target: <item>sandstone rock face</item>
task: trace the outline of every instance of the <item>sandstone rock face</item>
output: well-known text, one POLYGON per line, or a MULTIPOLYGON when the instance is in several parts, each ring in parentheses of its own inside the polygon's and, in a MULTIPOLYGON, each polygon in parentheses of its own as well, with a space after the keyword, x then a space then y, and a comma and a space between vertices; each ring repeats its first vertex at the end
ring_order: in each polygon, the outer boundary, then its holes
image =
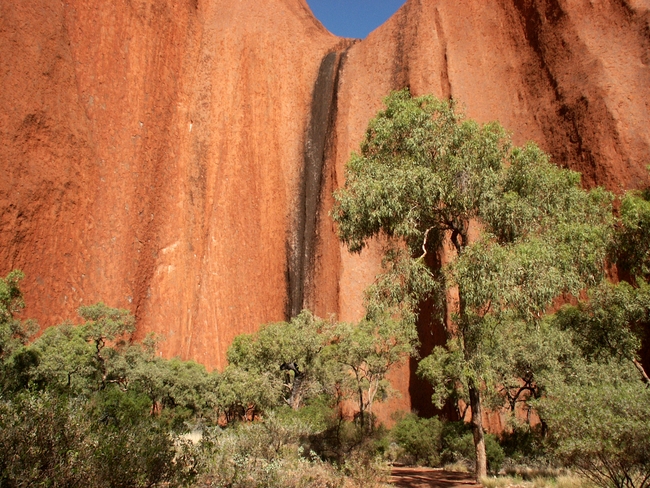
POLYGON ((128 307, 136 314, 140 336, 150 331, 163 335, 162 354, 193 358, 211 367, 224 366, 224 352, 235 334, 254 331, 261 323, 284 319, 288 301, 287 268, 293 249, 305 143, 305 128, 309 125, 312 92, 323 56, 339 42, 314 19, 303 0, 251 1, 144 0, 102 1, 17 0, 0 5, 0 69, 3 91, 0 100, 0 217, 0 273, 16 267, 26 272, 27 315, 37 317, 43 326, 74 318, 78 305, 103 300, 113 306, 128 307))
MULTIPOLYGON (((135 312, 140 336, 153 331, 165 337, 160 353, 196 359, 210 367, 224 367, 226 349, 234 336, 309 307, 322 317, 333 313, 343 320, 357 320, 363 312, 363 291, 378 273, 382 244, 378 241, 360 255, 350 255, 339 245, 331 219, 332 190, 343 184, 345 162, 358 147, 368 122, 391 90, 408 86, 415 95, 427 93, 458 99, 468 115, 480 121, 499 120, 520 144, 532 138, 560 164, 583 172, 585 185, 603 185, 615 191, 648 183, 644 168, 650 161, 650 6, 646 0, 590 2, 586 0, 409 0, 389 21, 358 43, 330 35, 313 17, 304 0, 18 0, 0 3, 0 268, 2 275, 15 267, 25 271, 26 315, 37 318, 44 327, 74 317, 77 306, 100 300, 135 312)), ((393 377, 403 396, 386 408, 428 408, 428 394, 407 365, 393 377)), ((444 340, 444 331, 422 320, 421 331, 424 352, 444 340)))

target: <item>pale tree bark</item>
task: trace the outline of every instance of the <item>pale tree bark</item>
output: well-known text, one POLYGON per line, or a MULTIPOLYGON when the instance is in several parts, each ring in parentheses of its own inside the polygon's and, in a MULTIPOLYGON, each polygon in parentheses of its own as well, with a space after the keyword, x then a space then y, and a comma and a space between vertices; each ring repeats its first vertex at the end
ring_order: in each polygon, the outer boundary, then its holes
MULTIPOLYGON (((476 457, 475 476, 478 483, 481 483, 481 478, 487 476, 487 461, 485 447, 485 439, 482 421, 482 413, 480 391, 476 383, 477 379, 470 379, 468 383, 469 396, 471 413, 471 420, 476 457)), ((461 333, 463 337, 464 351, 464 355, 467 362, 471 363, 472 359, 476 357, 478 350, 479 340, 476 335, 476 331, 473 331, 466 314, 466 304, 462 288, 459 286, 458 292, 459 302, 459 310, 461 317, 461 333)), ((463 243, 467 242, 467 236, 462 233, 457 233, 461 238, 463 243)), ((464 245, 459 245, 454 241, 459 254, 462 252, 464 245)))
POLYGON ((642 376, 644 381, 649 388, 650 386, 650 378, 646 372, 642 365, 638 360, 634 359, 633 358, 633 362, 635 366, 642 376))

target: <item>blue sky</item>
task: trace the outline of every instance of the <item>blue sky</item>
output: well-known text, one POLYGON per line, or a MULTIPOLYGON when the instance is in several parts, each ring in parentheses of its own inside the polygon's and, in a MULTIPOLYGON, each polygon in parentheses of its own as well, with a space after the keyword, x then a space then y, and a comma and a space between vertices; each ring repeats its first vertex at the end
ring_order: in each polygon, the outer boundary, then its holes
POLYGON ((406 0, 307 0, 312 12, 329 31, 339 36, 345 37, 364 38, 373 30, 383 23, 404 4, 406 0))

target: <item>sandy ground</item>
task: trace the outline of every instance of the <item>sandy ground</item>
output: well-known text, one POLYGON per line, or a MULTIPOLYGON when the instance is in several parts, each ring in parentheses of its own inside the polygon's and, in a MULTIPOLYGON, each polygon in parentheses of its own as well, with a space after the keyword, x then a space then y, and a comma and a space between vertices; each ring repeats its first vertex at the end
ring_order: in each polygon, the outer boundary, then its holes
POLYGON ((440 469, 436 469, 420 467, 392 467, 390 483, 398 487, 407 488, 434 487, 445 488, 479 488, 481 485, 476 484, 471 474, 446 471, 440 469))

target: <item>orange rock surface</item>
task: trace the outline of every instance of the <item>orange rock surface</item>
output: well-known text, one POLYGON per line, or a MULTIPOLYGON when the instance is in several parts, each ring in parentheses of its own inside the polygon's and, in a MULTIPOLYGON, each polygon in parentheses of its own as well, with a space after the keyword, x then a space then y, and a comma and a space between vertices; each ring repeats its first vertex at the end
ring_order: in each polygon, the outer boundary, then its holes
MULTIPOLYGON (((458 99, 468 115, 480 121, 499 120, 520 144, 532 138, 558 163, 583 172, 585 185, 603 185, 615 192, 649 183, 644 169, 650 159, 650 6, 644 0, 594 2, 569 0, 410 0, 385 24, 359 43, 337 38, 324 29, 301 0, 14 0, 0 4, 0 274, 18 267, 25 272, 26 316, 35 317, 44 326, 74 319, 77 306, 100 300, 135 312, 139 337, 153 331, 163 336, 161 354, 198 360, 210 367, 224 367, 226 350, 234 335, 255 330, 264 322, 281 320, 305 306, 322 315, 336 314, 342 320, 357 320, 363 312, 362 292, 378 272, 382 245, 377 242, 360 255, 350 255, 339 244, 328 213, 332 204, 331 190, 343 184, 345 162, 361 140, 368 122, 391 90, 408 86, 415 95, 427 93, 458 99)), ((428 394, 406 365, 392 377, 403 395, 384 408, 426 408, 428 394)), ((421 326, 425 351, 445 338, 439 327, 421 326)))
POLYGON ((0 273, 18 267, 25 272, 26 315, 36 317, 43 326, 74 318, 77 306, 102 300, 113 306, 129 308, 136 314, 140 335, 153 331, 164 336, 162 354, 193 358, 211 367, 223 366, 225 349, 236 334, 253 331, 263 322, 284 319, 287 306, 287 261, 292 247, 311 94, 323 56, 340 41, 317 23, 303 0, 217 1, 106 0, 95 2, 48 0, 16 0, 0 5, 0 74, 3 91, 0 97, 0 273))

